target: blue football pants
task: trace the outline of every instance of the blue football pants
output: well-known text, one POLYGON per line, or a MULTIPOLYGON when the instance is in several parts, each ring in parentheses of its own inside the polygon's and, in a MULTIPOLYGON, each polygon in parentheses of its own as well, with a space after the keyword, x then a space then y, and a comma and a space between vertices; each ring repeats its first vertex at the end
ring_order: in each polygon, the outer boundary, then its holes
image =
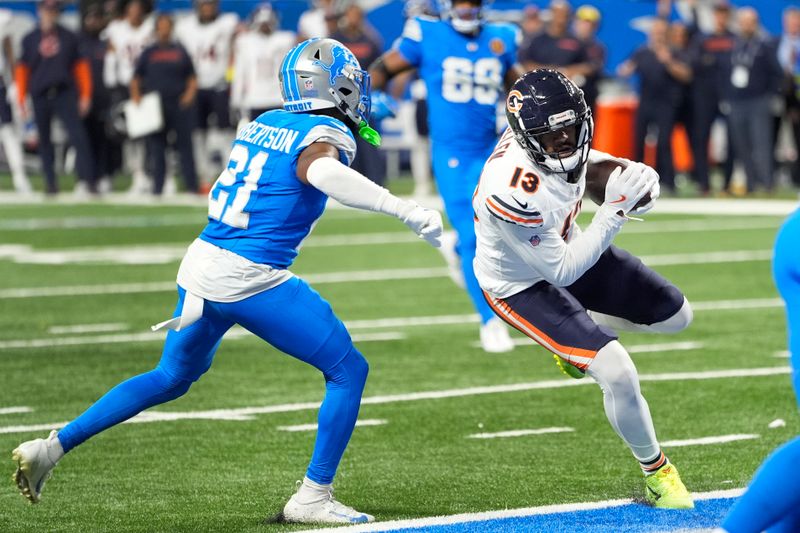
MULTIPOLYGON (((346 329, 325 300, 304 281, 295 277, 278 286, 237 302, 225 303, 205 301, 202 318, 181 332, 169 331, 159 363, 155 369, 122 382, 107 393, 86 411, 60 431, 58 436, 65 453, 103 430, 129 419, 144 410, 180 397, 208 370, 224 332, 237 323, 278 349, 319 369, 326 379, 326 394, 318 415, 318 431, 313 455, 306 475, 313 481, 323 484, 331 483, 355 425, 368 372, 368 363, 354 346, 346 329)), ((178 287, 179 299, 174 317, 180 315, 186 291, 178 287)))
POLYGON ((457 252, 460 257, 462 270, 468 294, 483 323, 495 316, 485 299, 474 273, 473 262, 475 256, 476 240, 472 199, 480 177, 484 163, 493 151, 494 141, 484 150, 471 151, 455 150, 435 144, 432 146, 434 175, 439 193, 442 198, 448 219, 458 236, 457 252))
MULTIPOLYGON (((766 530, 770 533, 790 533, 800 531, 800 478, 796 474, 797 466, 800 462, 800 436, 779 448, 768 457, 756 473, 746 493, 736 502, 723 523, 723 528, 731 533, 755 533, 766 530)), ((787 321, 792 370, 792 380, 797 400, 800 405, 800 209, 784 223, 777 236, 773 264, 773 273, 776 284, 786 305, 787 321)))

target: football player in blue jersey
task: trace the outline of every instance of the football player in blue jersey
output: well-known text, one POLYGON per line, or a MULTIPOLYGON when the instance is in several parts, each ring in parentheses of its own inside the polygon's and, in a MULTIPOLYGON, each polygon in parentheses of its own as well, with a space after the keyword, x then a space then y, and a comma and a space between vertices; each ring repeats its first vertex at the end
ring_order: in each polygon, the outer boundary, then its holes
MULTIPOLYGON (((759 533, 766 530, 770 533, 795 533, 800 531, 800 480, 795 471, 800 460, 800 437, 796 437, 772 453, 757 471, 747 491, 732 508, 723 523, 720 531, 730 533, 759 533)), ((776 240, 773 262, 773 273, 776 284, 786 306, 790 357, 793 371, 792 376, 796 399, 800 405, 800 208, 783 225, 776 240)))
POLYGON ((238 132, 227 166, 209 193, 208 225, 189 248, 178 271, 178 304, 173 318, 153 327, 169 329, 160 362, 155 369, 119 384, 76 419, 47 438, 24 442, 12 454, 17 467, 14 479, 25 497, 38 503, 45 482, 62 456, 89 438, 151 407, 181 397, 209 368, 222 335, 237 323, 278 349, 319 369, 326 379, 326 395, 320 408, 315 448, 304 481, 282 510, 284 519, 291 522, 354 523, 373 521, 373 517, 338 502, 332 495, 332 481, 356 421, 369 365, 328 303, 306 283, 288 270, 298 252, 298 248, 324 210, 328 196, 351 207, 394 215, 430 244, 438 247, 443 225, 439 213, 396 197, 350 168, 356 149, 354 133, 377 145, 381 138, 367 123, 370 111, 369 77, 349 50, 333 39, 312 39, 295 46, 284 59, 279 73, 284 109, 266 112, 238 132))
POLYGON ((503 323, 493 313, 483 296, 473 271, 476 242, 472 205, 472 196, 478 182, 483 164, 490 155, 497 141, 497 98, 522 74, 516 64, 517 47, 520 39, 519 28, 506 24, 485 23, 483 19, 482 0, 455 0, 442 6, 441 20, 424 17, 409 18, 401 37, 392 49, 379 58, 369 69, 374 88, 381 90, 393 76, 413 68, 418 69, 420 77, 426 82, 433 167, 437 185, 449 220, 458 236, 455 252, 446 243, 441 249, 451 265, 460 260, 459 270, 470 297, 481 318, 480 338, 482 347, 489 352, 502 352, 512 350, 514 345, 503 323))

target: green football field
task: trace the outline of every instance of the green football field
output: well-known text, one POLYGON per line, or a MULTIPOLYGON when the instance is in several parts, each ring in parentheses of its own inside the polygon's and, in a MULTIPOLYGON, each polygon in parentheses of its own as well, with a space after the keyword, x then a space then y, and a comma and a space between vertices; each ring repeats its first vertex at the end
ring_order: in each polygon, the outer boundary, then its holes
MULTIPOLYGON (((119 381, 152 368, 159 359, 163 334, 150 333, 149 326, 170 317, 175 304, 174 280, 182 252, 204 225, 206 209, 198 207, 51 204, 2 206, 0 229, 0 450, 6 476, 0 486, 0 531, 292 531, 302 527, 260 523, 280 509, 304 473, 313 445, 314 431, 295 426, 313 425, 325 383, 318 371, 284 355, 254 337, 234 328, 221 346, 211 369, 182 399, 152 410, 139 423, 117 426, 74 450, 59 464, 38 506, 27 504, 11 482, 11 449, 69 421, 119 381)), ((392 218, 332 209, 321 220, 293 268, 331 302, 371 364, 360 420, 336 478, 336 495, 342 502, 386 520, 644 496, 639 466, 605 420, 600 389, 588 379, 578 382, 559 374, 549 353, 524 341, 510 354, 488 355, 476 346, 478 326, 466 295, 448 279, 441 256, 392 218), (541 429, 547 431, 515 437, 494 435, 502 432, 541 429)), ((768 451, 798 433, 799 421, 789 379, 784 315, 770 276, 770 252, 780 217, 650 215, 645 223, 629 223, 615 243, 635 253, 684 290, 696 310, 691 328, 675 336, 624 334, 620 337, 636 361, 660 440, 691 491, 702 492, 744 487, 768 451), (775 419, 785 419, 785 427, 768 428, 775 419)))

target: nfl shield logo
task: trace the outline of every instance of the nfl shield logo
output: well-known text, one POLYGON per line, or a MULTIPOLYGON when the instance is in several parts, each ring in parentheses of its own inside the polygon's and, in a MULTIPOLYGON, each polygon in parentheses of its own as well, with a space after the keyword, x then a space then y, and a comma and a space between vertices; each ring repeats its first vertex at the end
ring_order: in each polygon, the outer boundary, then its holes
POLYGON ((311 79, 307 79, 305 80, 304 81, 304 85, 306 90, 310 90, 314 88, 314 85, 312 80, 311 79))
POLYGON ((538 236, 540 235, 533 235, 529 240, 530 244, 535 247, 539 245, 541 241, 541 238, 538 236))

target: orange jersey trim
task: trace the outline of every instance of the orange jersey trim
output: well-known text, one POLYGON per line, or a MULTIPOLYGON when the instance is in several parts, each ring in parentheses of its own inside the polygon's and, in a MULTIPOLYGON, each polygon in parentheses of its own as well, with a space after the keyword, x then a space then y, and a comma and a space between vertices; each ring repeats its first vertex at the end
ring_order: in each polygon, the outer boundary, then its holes
POLYGON ((524 218, 518 217, 509 213, 498 206, 493 202, 491 198, 487 198, 486 201, 489 207, 498 214, 513 221, 522 223, 523 224, 539 224, 543 223, 543 218, 531 219, 524 218))

